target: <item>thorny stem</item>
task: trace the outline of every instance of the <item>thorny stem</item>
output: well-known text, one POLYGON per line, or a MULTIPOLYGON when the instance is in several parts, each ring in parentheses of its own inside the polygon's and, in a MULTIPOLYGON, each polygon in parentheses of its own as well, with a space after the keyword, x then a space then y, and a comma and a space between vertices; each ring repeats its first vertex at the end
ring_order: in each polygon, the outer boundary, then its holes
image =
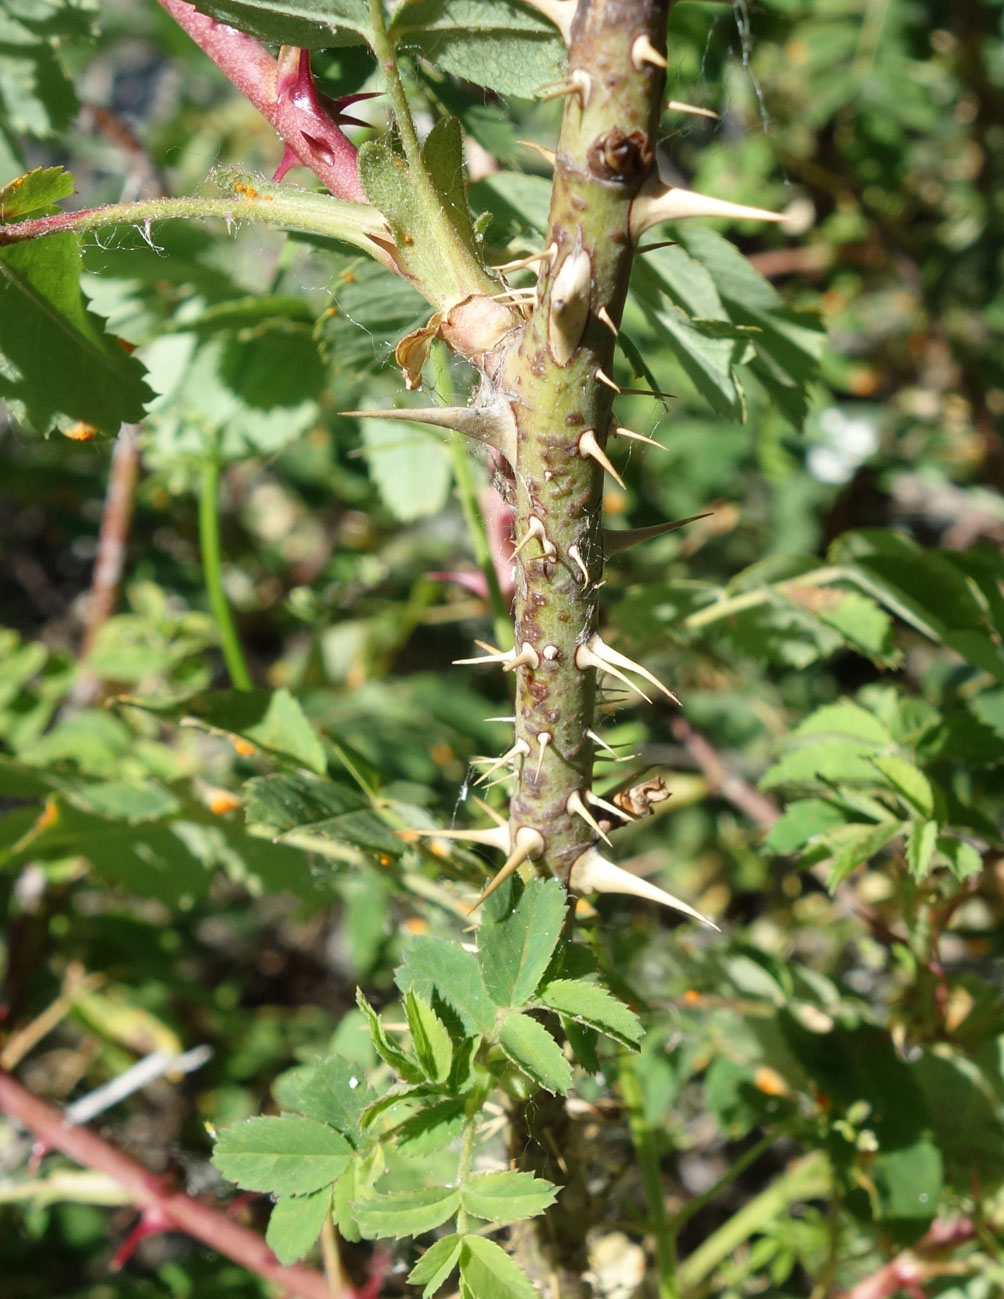
POLYGON ((220 459, 216 448, 208 450, 203 460, 199 513, 199 533, 204 577, 209 604, 219 632, 223 657, 233 686, 239 690, 251 690, 252 680, 245 660, 223 585, 219 516, 220 459))
MULTIPOLYGON (((131 1202, 141 1209, 157 1212, 166 1224, 164 1229, 183 1232, 299 1299, 330 1299, 327 1282, 321 1274, 305 1266, 281 1266, 262 1238, 217 1210, 185 1194, 171 1189, 166 1183, 83 1126, 66 1124, 62 1112, 29 1092, 8 1073, 0 1069, 0 1110, 39 1136, 45 1143, 79 1164, 106 1174, 127 1191, 131 1202)), ((356 1293, 345 1288, 342 1299, 354 1299, 356 1293)))

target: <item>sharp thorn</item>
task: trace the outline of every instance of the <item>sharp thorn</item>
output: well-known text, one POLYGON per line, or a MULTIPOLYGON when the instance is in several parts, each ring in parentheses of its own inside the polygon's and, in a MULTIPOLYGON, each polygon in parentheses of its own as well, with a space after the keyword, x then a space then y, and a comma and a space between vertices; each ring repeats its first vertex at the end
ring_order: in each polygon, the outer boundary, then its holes
POLYGON ((586 807, 579 791, 573 791, 566 800, 566 810, 570 813, 578 816, 609 846, 612 842, 586 807))
POLYGON ((615 666, 611 664, 605 659, 599 657, 590 647, 592 641, 599 638, 594 636, 590 640, 578 646, 575 652, 574 660, 576 667, 582 670, 592 667, 609 674, 619 680, 648 703, 652 703, 651 698, 615 666))
POLYGON ((621 426, 615 426, 612 431, 615 435, 648 444, 663 450, 668 450, 665 446, 654 439, 638 433, 621 426))
POLYGON ((593 742, 603 750, 610 755, 610 760, 617 762, 624 762, 631 761, 638 757, 638 754, 623 756, 618 755, 613 747, 608 744, 600 735, 593 730, 587 729, 586 734, 593 742))
POLYGON ((720 116, 716 111, 706 108, 694 105, 681 101, 671 99, 667 101, 666 108, 669 110, 682 112, 714 120, 719 120, 720 116))
POLYGON ((582 576, 584 584, 588 586, 590 580, 590 576, 586 565, 582 557, 580 549, 575 543, 568 547, 567 552, 568 556, 578 568, 582 576))
POLYGON ((544 837, 536 830, 531 827, 521 826, 516 831, 512 848, 504 864, 470 909, 469 914, 474 912, 495 891, 526 861, 535 859, 542 855, 545 845, 544 837))
POLYGON ((548 339, 552 354, 559 365, 564 367, 571 358, 581 339, 588 320, 592 264, 588 253, 582 246, 580 233, 571 252, 566 256, 552 282, 549 299, 548 339))
POLYGON ((522 666, 527 666, 536 671, 540 664, 540 657, 534 646, 528 642, 524 642, 521 647, 520 652, 506 662, 503 666, 503 671, 510 672, 522 666))
POLYGON ((637 544, 671 532, 695 521, 711 516, 713 512, 705 512, 696 516, 639 529, 613 530, 604 529, 602 534, 605 554, 609 557, 637 544))
POLYGON ((556 156, 554 152, 533 141, 525 140, 518 140, 517 143, 535 152, 542 157, 553 167, 556 162, 556 156))
POLYGON ((485 783, 493 773, 508 764, 512 763, 514 759, 527 756, 530 751, 528 744, 522 738, 518 738, 512 747, 492 763, 474 784, 479 786, 485 783))
POLYGON ((587 643, 591 645, 595 654, 608 665, 614 664, 641 676, 658 689, 679 706, 680 702, 677 696, 644 667, 625 656, 603 642, 598 633, 594 633, 587 643))
POLYGON ((597 318, 605 325, 609 328, 616 338, 619 334, 619 328, 612 318, 607 310, 606 306, 601 306, 597 311, 597 318))
POLYGON ((529 541, 535 538, 540 541, 543 551, 543 558, 550 560, 556 559, 557 549, 547 536, 542 520, 537 515, 530 515, 527 527, 527 532, 519 543, 513 550, 511 558, 515 558, 529 541))
POLYGON ((591 457, 609 473, 622 488, 626 488, 624 481, 608 458, 596 439, 595 430, 587 429, 580 436, 577 443, 579 455, 591 457))
POLYGON ((539 12, 552 22, 558 29, 567 45, 570 41, 571 25, 575 9, 574 0, 525 0, 528 5, 539 12))
POLYGON ((586 798, 589 803, 600 808, 614 816, 618 822, 629 822, 639 819, 627 810, 605 800, 587 789, 586 798))
POLYGON ((573 864, 569 873, 568 888, 575 893, 586 892, 617 893, 646 899, 680 912, 717 931, 718 927, 712 920, 686 903, 645 880, 626 871, 605 859, 594 847, 589 847, 573 864))
POLYGON ((476 795, 472 795, 472 800, 476 806, 492 819, 497 826, 508 826, 508 821, 483 800, 476 795))
POLYGON ((515 723, 516 719, 515 715, 510 716, 502 716, 490 717, 483 719, 487 723, 506 723, 511 724, 515 723))
POLYGON ((601 368, 597 368, 594 373, 594 378, 599 382, 611 388, 614 392, 619 394, 621 390, 614 380, 607 375, 601 368))
POLYGON ((339 413, 345 418, 376 418, 426 424, 455 431, 491 446, 501 453, 513 465, 516 460, 516 435, 515 422, 508 406, 500 402, 493 406, 405 408, 345 411, 339 413))
POLYGON ((668 66, 666 57, 655 48, 648 34, 641 34, 633 42, 631 48, 631 61, 636 71, 641 71, 646 64, 665 70, 668 66))
POLYGON ((406 837, 414 835, 429 837, 468 841, 478 844, 495 848, 505 852, 510 851, 510 835, 508 825, 502 822, 489 829, 475 830, 466 830, 454 829, 448 830, 410 829, 395 831, 399 837, 406 837))
POLYGON ((493 266, 491 269, 501 274, 505 274, 529 267, 539 262, 551 260, 551 254, 547 249, 509 262, 493 266))
POLYGON ((636 395, 650 397, 656 397, 666 399, 675 398, 679 395, 659 390, 648 388, 632 388, 622 388, 621 393, 625 395, 636 395))
POLYGON ((542 763, 547 746, 551 741, 553 737, 551 732, 544 730, 537 733, 536 738, 538 746, 538 758, 534 774, 535 782, 539 777, 542 763))
POLYGON ((473 665, 499 663, 504 666, 515 656, 515 650, 502 651, 487 643, 475 640, 475 644, 486 652, 483 656, 454 660, 452 665, 473 665))
POLYGON ((636 242, 647 229, 662 222, 700 217, 739 220, 783 221, 783 214, 739 204, 666 184, 655 176, 641 191, 632 203, 629 220, 631 237, 636 242))

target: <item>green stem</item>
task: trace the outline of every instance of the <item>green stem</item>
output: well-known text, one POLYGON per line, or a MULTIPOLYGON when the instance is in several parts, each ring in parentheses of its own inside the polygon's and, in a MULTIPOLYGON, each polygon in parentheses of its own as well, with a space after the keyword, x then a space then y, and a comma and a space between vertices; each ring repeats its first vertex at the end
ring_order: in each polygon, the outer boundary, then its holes
POLYGON ((783 594, 783 586, 823 586, 835 581, 851 579, 846 570, 835 566, 829 566, 786 581, 775 587, 764 587, 720 599, 688 616, 682 623, 687 630, 693 630, 751 608, 757 607, 769 601, 779 591, 783 594))
MULTIPOLYGON (((457 1187, 462 1188, 469 1178, 472 1165, 478 1116, 480 1104, 466 1116, 462 1132, 457 1175, 457 1187)), ((457 1214, 456 1224, 458 1233, 465 1233, 468 1229, 468 1216, 465 1208, 459 1207, 457 1214)))
POLYGON ((421 148, 398 67, 394 49, 388 37, 382 0, 369 0, 369 9, 372 25, 372 46, 385 78, 396 124, 404 152, 409 164, 419 176, 424 175, 424 164, 421 153, 421 148))
POLYGON ((675 1237, 666 1213, 662 1177, 653 1133, 647 1122, 644 1112, 644 1099, 633 1056, 623 1052, 619 1058, 619 1082, 621 1094, 627 1110, 629 1128, 639 1165, 649 1210, 649 1216, 656 1242, 659 1299, 678 1299, 679 1292, 676 1277, 675 1237))
POLYGON ((671 1226, 674 1236, 678 1235, 681 1228, 706 1205, 714 1200, 721 1192, 775 1143, 780 1134, 776 1131, 767 1135, 740 1155, 721 1177, 708 1190, 689 1201, 672 1219, 671 1226))
POLYGON ((239 187, 235 197, 199 197, 161 198, 113 204, 0 225, 0 246, 68 231, 82 233, 117 225, 147 226, 154 221, 173 219, 220 219, 230 222, 251 220, 289 230, 329 237, 359 247, 386 265, 389 259, 374 238, 387 240, 388 232, 380 214, 368 205, 275 186, 253 178, 243 179, 243 172, 215 172, 222 187, 239 187))
POLYGON ((199 511, 199 534, 205 585, 210 608, 218 628, 223 656, 233 687, 239 690, 251 690, 252 681, 240 644, 230 608, 227 602, 222 579, 222 559, 219 523, 219 490, 221 463, 215 449, 206 454, 203 465, 199 511))
POLYGON ((831 1178, 828 1160, 822 1152, 814 1151, 795 1162, 770 1185, 729 1219, 680 1264, 678 1278, 681 1291, 685 1293, 706 1279, 723 1260, 752 1235, 766 1228, 773 1219, 795 1202, 824 1196, 830 1190, 831 1178))
MULTIPOLYGON (((511 648, 513 636, 512 624, 500 586, 487 531, 479 507, 476 485, 470 462, 470 453, 462 435, 454 433, 451 448, 458 495, 467 525, 474 557, 486 582, 492 612, 493 626, 496 642, 501 649, 511 648)), ((434 389, 446 405, 453 405, 454 393, 448 366, 448 351, 444 345, 438 344, 432 349, 431 362, 434 389)))

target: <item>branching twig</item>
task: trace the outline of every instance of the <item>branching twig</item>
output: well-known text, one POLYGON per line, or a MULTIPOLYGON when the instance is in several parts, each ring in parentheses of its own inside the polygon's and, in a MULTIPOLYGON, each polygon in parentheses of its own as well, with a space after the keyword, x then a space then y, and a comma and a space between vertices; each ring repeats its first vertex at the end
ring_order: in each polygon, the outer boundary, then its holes
MULTIPOLYGON (((84 1127, 68 1125, 60 1111, 32 1094, 5 1071, 0 1070, 0 1110, 42 1138, 46 1143, 86 1167, 105 1173, 127 1190, 133 1203, 143 1211, 156 1213, 165 1230, 181 1231, 301 1299, 330 1299, 329 1285, 322 1274, 305 1266, 282 1266, 261 1237, 199 1200, 168 1188, 161 1179, 84 1127)), ((356 1292, 347 1287, 343 1290, 344 1299, 355 1299, 356 1292)))
POLYGON ((683 718, 678 716, 671 723, 672 733, 684 746, 706 778, 710 793, 720 795, 762 829, 767 830, 779 819, 782 812, 773 799, 759 793, 741 776, 730 767, 722 755, 703 734, 696 730, 683 718))

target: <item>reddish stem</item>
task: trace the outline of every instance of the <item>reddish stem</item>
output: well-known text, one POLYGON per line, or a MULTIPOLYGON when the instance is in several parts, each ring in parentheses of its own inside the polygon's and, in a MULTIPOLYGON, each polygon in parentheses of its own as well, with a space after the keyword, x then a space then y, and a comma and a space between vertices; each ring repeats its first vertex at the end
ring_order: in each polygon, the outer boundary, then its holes
POLYGON ((158 0, 161 4, 248 100, 274 126, 286 145, 279 176, 293 164, 291 155, 313 171, 335 197, 367 202, 359 181, 356 149, 337 126, 341 107, 358 96, 336 101, 319 96, 314 87, 306 51, 287 51, 284 47, 278 63, 256 39, 202 14, 184 0, 158 0))
MULTIPOLYGON (((181 1192, 170 1190, 162 1180, 103 1140, 86 1127, 67 1124, 61 1112, 26 1089, 8 1073, 0 1069, 0 1109, 79 1164, 103 1172, 124 1187, 144 1215, 154 1214, 164 1229, 183 1232, 300 1299, 330 1299, 329 1283, 321 1273, 302 1265, 282 1266, 261 1237, 229 1219, 225 1214, 181 1192)), ((346 1299, 357 1299, 357 1292, 345 1286, 341 1292, 346 1299)))

